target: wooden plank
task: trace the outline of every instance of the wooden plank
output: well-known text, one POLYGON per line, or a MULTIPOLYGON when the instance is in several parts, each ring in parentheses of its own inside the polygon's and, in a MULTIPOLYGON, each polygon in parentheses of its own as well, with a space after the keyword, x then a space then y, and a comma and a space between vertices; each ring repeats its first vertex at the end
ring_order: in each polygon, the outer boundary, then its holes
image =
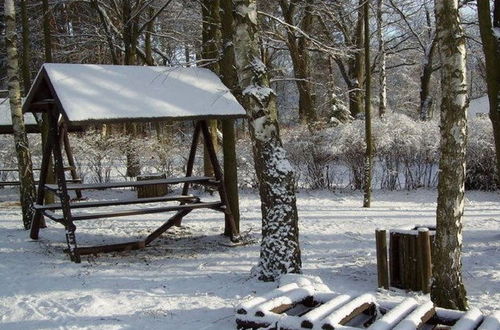
MULTIPOLYGON (((18 168, 0 168, 0 172, 18 172, 18 168)), ((71 166, 63 168, 65 171, 69 171, 73 168, 71 166)), ((39 171, 42 169, 40 168, 33 168, 33 171, 39 171)))
POLYGON ((422 305, 417 308, 403 319, 394 329, 395 330, 417 329, 431 319, 435 314, 435 309, 433 303, 430 301, 422 305))
MULTIPOLYGON (((192 211, 193 210, 187 208, 179 211, 175 214, 161 226, 154 231, 149 235, 148 236, 145 241, 147 246, 148 245, 154 240, 171 227, 175 225, 181 221, 181 219, 192 211)), ((186 206, 184 205, 179 205, 182 206, 186 206)))
MULTIPOLYGON (((121 200, 97 201, 88 202, 84 202, 70 203, 70 207, 73 209, 80 208, 88 208, 108 206, 126 205, 135 204, 139 204, 160 202, 177 201, 198 202, 199 200, 198 196, 189 195, 185 196, 179 195, 173 196, 168 196, 145 198, 137 198, 121 200)), ((61 203, 52 203, 54 204, 41 205, 35 204, 34 207, 37 210, 57 210, 62 208, 61 203)))
MULTIPOLYGON (((20 182, 18 181, 0 181, 0 186, 16 186, 20 185, 20 182)), ((66 182, 73 183, 80 183, 81 181, 81 179, 68 179, 70 180, 66 180, 66 182)), ((37 184, 40 182, 38 181, 33 182, 36 184, 37 184)))
MULTIPOLYGON (((146 247, 145 241, 136 241, 132 242, 97 246, 81 247, 76 248, 76 252, 80 255, 85 255, 101 253, 118 252, 128 251, 141 249, 146 247)), ((69 252, 66 249, 65 252, 69 252)))
POLYGON ((386 230, 376 230, 376 246, 377 260, 378 282, 378 287, 382 287, 388 290, 389 286, 389 277, 387 259, 387 234, 386 230))
MULTIPOLYGON (((195 203, 180 205, 160 207, 117 211, 116 212, 98 213, 94 213, 76 214, 72 215, 73 221, 82 220, 90 220, 95 219, 117 217, 137 215, 175 211, 190 209, 188 210, 203 208, 217 209, 221 207, 221 202, 201 202, 199 203, 195 203)), ((55 214, 49 210, 45 210, 44 214, 56 221, 63 221, 63 215, 55 214)))
MULTIPOLYGON (((203 183, 211 184, 217 181, 212 177, 185 177, 183 178, 171 178, 154 180, 140 181, 115 182, 107 183, 83 184, 73 184, 67 185, 67 190, 77 190, 100 189, 120 188, 131 187, 136 187, 148 185, 159 184, 175 184, 188 182, 192 183, 205 184, 203 183)), ((46 189, 56 192, 58 191, 57 185, 51 185, 45 185, 46 189)))
POLYGON ((419 230, 418 237, 420 249, 419 253, 419 257, 421 260, 422 267, 421 270, 421 284, 420 284, 422 292, 426 294, 430 292, 431 284, 432 271, 431 248, 431 244, 430 233, 427 228, 420 228, 419 230))

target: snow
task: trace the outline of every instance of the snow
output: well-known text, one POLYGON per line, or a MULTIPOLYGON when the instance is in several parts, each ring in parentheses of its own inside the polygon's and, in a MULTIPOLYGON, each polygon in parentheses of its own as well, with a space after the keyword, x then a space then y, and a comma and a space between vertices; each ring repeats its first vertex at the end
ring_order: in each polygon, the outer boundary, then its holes
POLYGON ((483 316, 480 310, 476 308, 471 308, 452 328, 452 330, 464 330, 473 329, 477 328, 477 327, 483 319, 483 316))
POLYGON ((42 70, 46 71, 70 122, 77 123, 83 123, 95 120, 154 119, 174 119, 178 117, 185 119, 195 118, 201 116, 222 116, 245 117, 245 111, 228 89, 213 72, 206 69, 193 67, 189 68, 153 67, 147 66, 95 65, 85 64, 44 64, 37 77, 40 80, 42 70))
POLYGON ((468 117, 471 118, 479 116, 486 116, 489 112, 489 100, 487 95, 471 100, 470 101, 470 102, 468 110, 468 117))
POLYGON ((323 320, 323 324, 322 329, 326 325, 334 326, 340 323, 344 318, 348 316, 357 308, 365 304, 375 304, 375 298, 372 294, 363 294, 350 301, 341 307, 334 311, 323 320))
POLYGON ((479 330, 496 330, 500 329, 500 311, 497 311, 492 314, 485 317, 484 321, 478 329, 479 330))
MULTIPOLYGON (((7 98, 0 98, 0 126, 12 126, 12 121, 11 116, 9 99, 7 98)), ((31 114, 25 114, 24 117, 25 120, 25 124, 30 125, 35 125, 37 124, 35 119, 33 115, 31 114)))
POLYGON ((422 322, 422 318, 428 313, 434 309, 434 305, 430 300, 424 304, 421 305, 413 311, 398 324, 393 330, 409 330, 416 329, 420 326, 422 322))
MULTIPOLYGON (((81 264, 73 264, 62 251, 65 247, 63 226, 48 220, 48 227, 40 231, 40 240, 32 241, 21 227, 20 208, 14 204, 16 189, 0 189, 0 328, 8 330, 61 328, 76 329, 234 329, 237 306, 255 297, 265 295, 278 287, 277 283, 259 281, 250 276, 250 270, 259 260, 259 243, 236 247, 227 247, 221 234, 224 221, 219 212, 195 210, 184 219, 182 228, 174 228, 147 249, 143 250, 84 257, 81 264)), ((434 223, 436 194, 434 190, 383 192, 375 190, 371 209, 361 208, 362 194, 358 192, 333 193, 324 191, 302 192, 297 195, 303 268, 304 275, 318 277, 337 294, 358 295, 375 290, 377 285, 375 242, 374 232, 377 227, 394 228, 434 223)), ((486 316, 500 305, 500 194, 496 192, 467 192, 464 219, 463 274, 470 306, 479 308, 486 316)), ((81 246, 86 245, 130 241, 144 236, 164 221, 167 216, 163 214, 78 222, 76 235, 81 246)), ((261 226, 260 200, 255 192, 244 192, 241 196, 241 229, 258 238, 261 226)), ((420 302, 428 300, 428 295, 393 290, 381 290, 376 293, 377 300, 401 300, 410 297, 420 302)), ((134 192, 119 189, 111 196, 103 196, 103 190, 85 195, 93 200, 103 197, 116 198, 132 197, 134 192)), ((208 194, 202 199, 210 201, 208 194)), ((283 284, 289 284, 284 277, 283 284)), ((494 326, 486 329, 499 329, 494 326)))
POLYGON ((408 314, 416 308, 417 302, 412 298, 407 298, 374 323, 370 327, 371 330, 389 330, 393 328, 397 324, 408 314))

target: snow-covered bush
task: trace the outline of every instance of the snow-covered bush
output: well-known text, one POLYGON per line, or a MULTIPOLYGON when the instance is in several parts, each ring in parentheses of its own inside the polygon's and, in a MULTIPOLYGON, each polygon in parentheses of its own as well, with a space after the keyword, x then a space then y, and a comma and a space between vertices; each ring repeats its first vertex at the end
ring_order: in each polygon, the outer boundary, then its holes
POLYGON ((128 143, 128 139, 121 135, 116 134, 110 135, 104 135, 94 129, 81 134, 75 135, 70 135, 70 139, 75 155, 75 161, 77 166, 77 170, 81 179, 87 182, 96 182, 101 183, 110 181, 113 169, 117 169, 124 163, 125 151, 124 146, 128 143))
POLYGON ((467 165, 466 186, 467 189, 493 190, 498 188, 497 174, 495 154, 495 147, 491 122, 487 117, 476 117, 469 118, 468 125, 467 165))
POLYGON ((304 126, 299 128, 291 130, 286 130, 284 133, 285 147, 288 153, 290 162, 294 168, 296 176, 296 184, 312 189, 331 189, 334 185, 332 166, 335 156, 326 130, 312 132, 304 126))

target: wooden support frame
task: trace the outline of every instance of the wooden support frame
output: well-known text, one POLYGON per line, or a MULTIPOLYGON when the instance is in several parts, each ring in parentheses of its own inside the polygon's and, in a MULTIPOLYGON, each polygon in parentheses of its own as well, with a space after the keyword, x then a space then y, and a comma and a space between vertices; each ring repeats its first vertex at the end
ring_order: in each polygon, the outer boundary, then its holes
MULTIPOLYGON (((186 175, 184 179, 167 179, 143 181, 132 183, 100 184, 102 185, 91 184, 87 185, 83 184, 68 185, 64 175, 62 148, 69 146, 65 128, 59 129, 58 122, 59 113, 53 108, 49 113, 49 136, 44 150, 34 217, 32 223, 30 237, 38 240, 41 220, 44 215, 64 225, 66 230, 67 251, 72 261, 77 263, 81 262, 81 255, 115 251, 126 251, 144 248, 174 225, 180 225, 183 218, 193 210, 199 208, 208 208, 223 212, 231 230, 230 240, 236 241, 240 238, 229 207, 225 189, 223 172, 217 158, 214 146, 209 136, 208 126, 206 120, 199 120, 195 124, 188 162, 186 168, 186 175), (68 191, 73 190, 77 192, 86 189, 113 188, 157 184, 157 183, 168 184, 183 183, 182 195, 178 198, 172 199, 180 202, 179 206, 155 207, 147 209, 124 211, 109 213, 83 215, 73 214, 72 208, 94 207, 143 203, 150 203, 150 200, 141 200, 118 202, 114 203, 96 202, 81 204, 74 204, 70 202, 68 191), (177 212, 142 241, 87 247, 78 247, 76 240, 76 227, 73 221, 140 214, 157 213, 175 211, 177 212), (215 178, 192 177, 197 147, 201 133, 214 171, 215 178), (189 187, 194 183, 215 186, 219 194, 220 202, 203 203, 195 196, 189 194, 189 187), (57 185, 48 185, 46 182, 49 160, 53 155, 57 185), (60 198, 60 203, 47 205, 43 205, 44 195, 47 190, 55 193, 60 198), (63 215, 55 215, 52 210, 61 210, 63 215)), ((74 163, 70 162, 69 166, 74 167, 74 163)), ((165 197, 163 201, 170 200, 165 197)))

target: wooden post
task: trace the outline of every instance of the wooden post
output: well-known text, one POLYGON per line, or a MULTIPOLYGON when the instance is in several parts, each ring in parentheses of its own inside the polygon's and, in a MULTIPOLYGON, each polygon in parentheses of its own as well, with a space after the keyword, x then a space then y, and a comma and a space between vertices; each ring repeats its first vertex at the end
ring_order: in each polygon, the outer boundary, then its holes
POLYGON ((63 223, 66 230, 66 239, 71 260, 77 263, 81 262, 80 256, 78 253, 75 234, 76 228, 73 222, 70 205, 70 200, 67 189, 64 171, 64 166, 61 149, 61 137, 58 128, 58 122, 59 112, 52 110, 49 116, 49 134, 53 136, 54 146, 53 150, 54 158, 54 166, 58 187, 58 194, 61 202, 64 219, 63 223))
POLYGON ((225 212, 226 218, 231 229, 230 237, 232 241, 239 241, 239 233, 236 227, 229 205, 225 188, 224 179, 223 175, 222 170, 218 162, 217 157, 214 146, 210 138, 210 133, 208 127, 207 121, 201 121, 200 124, 204 140, 204 143, 207 149, 214 170, 215 178, 219 181, 218 186, 218 190, 221 201, 225 207, 225 212))
POLYGON ((418 236, 419 244, 421 248, 420 253, 420 257, 422 261, 422 268, 421 285, 423 293, 430 293, 432 271, 431 250, 430 233, 428 228, 418 228, 418 236))
MULTIPOLYGON (((67 156, 68 164, 70 167, 70 171, 72 178, 72 179, 76 180, 79 179, 76 169, 76 165, 69 140, 67 127, 63 124, 63 133, 62 131, 64 148, 67 156)), ((77 199, 82 199, 82 195, 81 190, 77 190, 75 191, 76 193, 77 199)))
POLYGON ((378 287, 382 287, 388 290, 389 286, 389 275, 388 271, 387 250, 387 235, 386 230, 380 230, 376 229, 376 247, 377 259, 378 281, 378 287))
MULTIPOLYGON (((198 143, 201 128, 200 127, 200 122, 196 122, 193 134, 192 140, 189 157, 188 160, 186 170, 186 177, 188 177, 192 176, 192 174, 198 143)), ((189 183, 187 182, 183 185, 182 195, 187 195, 189 188, 189 183)))
MULTIPOLYGON (((39 181, 38 185, 37 194, 36 204, 41 205, 43 204, 45 197, 45 184, 47 183, 48 173, 49 175, 50 160, 52 156, 52 153, 54 141, 54 135, 48 134, 46 142, 43 148, 42 162, 39 177, 39 181)), ((38 239, 39 235, 39 229, 45 227, 44 219, 40 210, 35 210, 35 212, 31 223, 30 234, 31 239, 38 239)))

